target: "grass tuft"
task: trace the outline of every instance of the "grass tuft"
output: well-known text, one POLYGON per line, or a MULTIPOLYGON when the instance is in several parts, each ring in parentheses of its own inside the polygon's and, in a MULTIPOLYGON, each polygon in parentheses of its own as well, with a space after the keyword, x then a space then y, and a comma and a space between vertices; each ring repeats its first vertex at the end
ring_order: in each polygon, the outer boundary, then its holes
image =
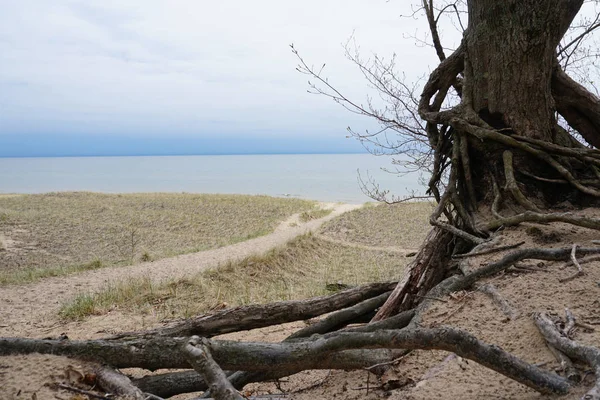
POLYGON ((319 219, 324 217, 330 214, 334 210, 330 209, 316 209, 312 210, 306 211, 300 214, 299 219, 300 221, 304 223, 315 219, 319 219))

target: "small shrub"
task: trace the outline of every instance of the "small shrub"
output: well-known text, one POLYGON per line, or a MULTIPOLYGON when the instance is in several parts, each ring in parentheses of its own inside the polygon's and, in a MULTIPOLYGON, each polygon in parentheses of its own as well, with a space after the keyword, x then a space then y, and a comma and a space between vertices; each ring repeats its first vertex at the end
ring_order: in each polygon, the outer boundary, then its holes
POLYGON ((88 294, 82 294, 77 296, 74 300, 60 310, 59 315, 63 318, 67 320, 81 320, 87 316, 92 315, 96 312, 95 301, 94 297, 88 294))
POLYGON ((148 252, 145 252, 141 255, 140 260, 142 262, 148 262, 152 261, 152 258, 148 252))
POLYGON ((84 269, 95 269, 102 268, 103 264, 101 260, 100 259, 96 259, 86 264, 84 269))

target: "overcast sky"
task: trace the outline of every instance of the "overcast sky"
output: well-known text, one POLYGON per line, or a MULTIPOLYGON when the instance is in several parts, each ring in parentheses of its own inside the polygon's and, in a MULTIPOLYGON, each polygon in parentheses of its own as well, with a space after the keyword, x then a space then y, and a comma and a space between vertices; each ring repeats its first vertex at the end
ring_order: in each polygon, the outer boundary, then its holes
POLYGON ((365 57, 374 52, 384 56, 400 55, 400 70, 413 80, 425 74, 434 66, 435 54, 431 49, 417 46, 410 35, 424 35, 423 21, 400 17, 411 13, 410 1, 360 0, 313 0, 293 1, 270 0, 238 1, 174 0, 73 0, 0 0, 0 156, 103 154, 223 153, 312 151, 327 152, 360 150, 360 146, 344 136, 347 125, 361 130, 373 125, 368 120, 352 115, 328 99, 306 93, 308 79, 294 70, 297 62, 288 45, 293 43, 307 61, 316 65, 327 64, 325 72, 336 85, 358 100, 364 99, 368 89, 353 65, 344 58, 342 44, 353 34, 365 57))

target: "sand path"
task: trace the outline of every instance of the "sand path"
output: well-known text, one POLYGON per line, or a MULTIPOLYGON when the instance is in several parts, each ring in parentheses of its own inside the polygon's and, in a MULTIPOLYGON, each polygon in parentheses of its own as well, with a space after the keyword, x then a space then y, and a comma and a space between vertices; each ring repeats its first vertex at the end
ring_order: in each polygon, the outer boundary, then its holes
POLYGON ((109 267, 61 277, 54 277, 28 284, 0 287, 0 336, 38 336, 49 328, 57 325, 56 314, 62 304, 79 292, 94 292, 110 283, 114 283, 137 277, 148 277, 155 282, 171 279, 178 279, 192 275, 206 269, 217 267, 225 262, 238 260, 251 255, 260 254, 283 244, 300 235, 315 231, 324 223, 341 214, 361 207, 361 205, 339 204, 326 203, 321 206, 334 210, 328 216, 303 223, 299 221, 299 214, 294 215, 279 225, 273 233, 246 241, 215 249, 168 258, 127 267, 109 267))

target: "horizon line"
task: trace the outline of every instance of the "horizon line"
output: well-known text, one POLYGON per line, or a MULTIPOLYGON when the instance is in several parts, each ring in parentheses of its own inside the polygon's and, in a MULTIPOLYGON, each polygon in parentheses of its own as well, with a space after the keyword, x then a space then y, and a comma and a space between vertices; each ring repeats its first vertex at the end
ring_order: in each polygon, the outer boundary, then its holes
POLYGON ((86 158, 109 157, 168 157, 191 156, 240 156, 263 155, 330 155, 337 154, 341 155, 346 154, 371 154, 367 151, 331 151, 327 152, 319 151, 314 152, 267 152, 245 153, 185 153, 163 154, 79 154, 35 155, 0 155, 0 159, 5 158, 86 158))

